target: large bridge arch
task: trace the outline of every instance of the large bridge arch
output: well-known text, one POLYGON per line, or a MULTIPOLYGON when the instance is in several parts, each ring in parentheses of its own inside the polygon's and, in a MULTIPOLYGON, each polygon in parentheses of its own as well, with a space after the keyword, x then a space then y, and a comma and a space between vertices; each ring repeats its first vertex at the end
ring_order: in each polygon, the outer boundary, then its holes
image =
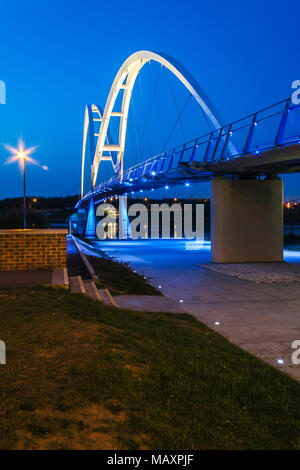
POLYGON ((176 60, 172 57, 163 53, 143 50, 134 53, 127 58, 120 68, 114 80, 109 93, 103 114, 94 157, 92 164, 91 171, 92 188, 95 186, 97 178, 100 161, 109 159, 113 159, 102 154, 105 152, 117 152, 116 164, 113 165, 116 174, 123 174, 123 159, 125 148, 126 139, 127 121, 131 96, 135 81, 142 67, 148 62, 153 60, 164 66, 175 75, 193 96, 200 106, 215 129, 222 127, 223 123, 217 111, 203 90, 193 76, 176 60), (120 118, 119 133, 118 143, 114 144, 107 143, 107 137, 109 130, 110 120, 115 117, 120 118), (119 93, 123 89, 122 103, 120 112, 113 112, 114 106, 119 93))

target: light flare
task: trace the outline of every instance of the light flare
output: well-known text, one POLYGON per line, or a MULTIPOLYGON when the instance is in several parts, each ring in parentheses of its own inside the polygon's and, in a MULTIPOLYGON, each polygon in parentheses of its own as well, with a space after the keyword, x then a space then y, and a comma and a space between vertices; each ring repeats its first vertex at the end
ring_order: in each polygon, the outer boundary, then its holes
POLYGON ((15 148, 10 145, 4 143, 4 147, 12 154, 4 163, 5 164, 9 164, 18 161, 21 169, 23 166, 23 161, 25 160, 41 168, 46 171, 48 171, 48 167, 45 165, 43 165, 35 159, 30 156, 35 152, 38 147, 37 146, 33 146, 26 149, 24 143, 22 139, 19 139, 18 144, 18 148, 15 148))

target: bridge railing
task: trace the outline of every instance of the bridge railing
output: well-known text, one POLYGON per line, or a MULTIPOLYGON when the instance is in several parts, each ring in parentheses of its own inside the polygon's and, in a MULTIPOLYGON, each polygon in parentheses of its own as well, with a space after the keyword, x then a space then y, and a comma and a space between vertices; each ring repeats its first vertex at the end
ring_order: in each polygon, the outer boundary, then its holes
POLYGON ((245 117, 230 124, 199 137, 174 148, 170 151, 159 154, 139 164, 128 169, 121 175, 114 176, 110 180, 95 187, 94 191, 89 191, 78 204, 82 203, 93 194, 103 194, 108 193, 122 186, 129 191, 131 186, 138 180, 153 179, 160 175, 175 172, 185 164, 196 162, 200 165, 207 166, 214 163, 247 155, 258 154, 262 151, 298 142, 300 143, 300 105, 293 104, 290 98, 245 117))
MULTIPOLYGON (((211 163, 244 155, 252 154, 276 147, 300 141, 300 106, 292 104, 291 100, 287 99, 273 105, 258 112, 254 113, 212 132, 192 140, 174 148, 170 151, 159 154, 125 171, 123 175, 123 180, 139 178, 148 175, 153 172, 157 173, 174 169, 181 163, 186 163, 196 161, 200 163, 211 163)), ((113 180, 119 177, 114 177, 113 180)))

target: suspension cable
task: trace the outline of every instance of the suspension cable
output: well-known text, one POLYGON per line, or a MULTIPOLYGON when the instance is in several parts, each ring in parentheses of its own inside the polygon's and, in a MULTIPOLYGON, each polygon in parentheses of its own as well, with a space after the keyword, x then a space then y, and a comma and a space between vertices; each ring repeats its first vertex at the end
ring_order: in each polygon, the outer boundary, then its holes
POLYGON ((170 74, 168 74, 169 81, 169 85, 171 90, 172 96, 174 101, 177 114, 180 125, 181 130, 183 137, 183 141, 187 140, 185 138, 185 136, 184 131, 182 123, 180 116, 177 102, 174 90, 172 83, 170 74))
POLYGON ((161 75, 161 70, 160 68, 160 72, 154 88, 149 107, 147 114, 146 120, 142 134, 140 141, 140 147, 146 130, 148 128, 148 124, 152 107, 156 94, 157 90, 161 75))
MULTIPOLYGON (((162 149, 161 153, 163 153, 164 152, 169 141, 177 125, 180 120, 183 113, 187 105, 192 94, 190 93, 180 113, 179 114, 177 119, 166 141, 162 149)), ((185 138, 184 141, 185 143, 185 138)))
POLYGON ((139 163, 141 162, 141 158, 139 145, 138 136, 136 120, 135 110, 134 101, 134 93, 133 91, 131 101, 132 107, 132 111, 133 115, 135 135, 136 143, 137 152, 139 163))
MULTIPOLYGON (((159 100, 156 100, 156 105, 158 117, 160 125, 160 128, 162 140, 164 138, 165 134, 163 123, 161 116, 160 108, 160 104, 159 100)), ((149 62, 150 66, 151 75, 153 86, 155 82, 154 79, 153 72, 152 68, 151 61, 149 62)), ((160 74, 164 65, 160 64, 161 69, 160 70, 160 74)))
MULTIPOLYGON (((142 83, 140 75, 140 72, 138 75, 138 79, 140 91, 141 96, 142 100, 142 105, 143 109, 146 109, 145 101, 144 96, 142 83)), ((145 121, 145 127, 144 125, 143 136, 144 135, 146 129, 147 134, 148 148, 149 155, 150 153, 151 155, 151 147, 150 143, 149 134, 147 123, 147 121, 145 121)), ((140 142, 140 148, 141 146, 141 140, 140 142)), ((143 137, 142 135, 142 139, 143 137)))
POLYGON ((203 115, 208 125, 208 126, 212 132, 214 130, 211 123, 208 119, 206 114, 202 108, 203 107, 200 107, 203 115))

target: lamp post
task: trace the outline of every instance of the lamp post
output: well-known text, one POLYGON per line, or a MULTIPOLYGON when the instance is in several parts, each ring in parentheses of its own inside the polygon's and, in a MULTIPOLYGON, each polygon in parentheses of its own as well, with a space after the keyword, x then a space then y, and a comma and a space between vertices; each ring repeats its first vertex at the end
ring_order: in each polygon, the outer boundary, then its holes
POLYGON ((46 165, 41 165, 37 160, 33 159, 30 155, 35 151, 36 147, 33 147, 26 149, 25 148, 21 138, 19 141, 18 149, 17 149, 5 144, 5 147, 13 154, 9 158, 5 163, 11 163, 19 160, 20 165, 23 171, 23 178, 24 200, 24 229, 28 228, 27 227, 27 217, 26 196, 26 160, 31 163, 41 168, 46 171, 49 169, 46 165))
POLYGON ((26 156, 24 152, 19 152, 18 154, 18 158, 22 161, 23 165, 23 184, 24 194, 23 198, 24 214, 24 224, 23 226, 25 230, 27 227, 27 223, 26 204, 26 156))

